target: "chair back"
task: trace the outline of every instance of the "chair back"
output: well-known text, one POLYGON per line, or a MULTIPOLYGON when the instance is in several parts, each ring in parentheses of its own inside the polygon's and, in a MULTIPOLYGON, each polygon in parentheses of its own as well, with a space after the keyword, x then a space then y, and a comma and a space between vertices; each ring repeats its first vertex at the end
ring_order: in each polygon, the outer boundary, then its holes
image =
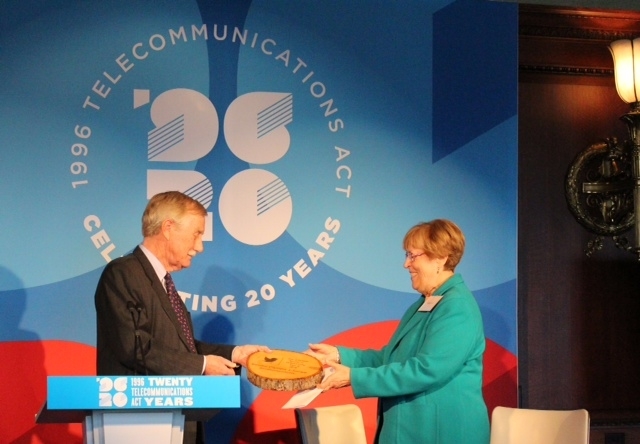
POLYGON ((299 409, 295 409, 296 424, 303 444, 367 444, 364 423, 360 408, 356 405, 352 404, 335 406, 299 409))
POLYGON ((498 406, 493 410, 491 426, 491 444, 589 444, 589 433, 590 421, 588 412, 584 409, 572 410, 544 410, 511 408, 498 406))

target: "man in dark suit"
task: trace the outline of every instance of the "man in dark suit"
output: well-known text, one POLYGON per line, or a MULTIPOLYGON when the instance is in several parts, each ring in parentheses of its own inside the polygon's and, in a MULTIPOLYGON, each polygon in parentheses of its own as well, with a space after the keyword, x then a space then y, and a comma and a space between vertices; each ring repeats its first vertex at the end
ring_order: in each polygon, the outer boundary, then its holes
MULTIPOLYGON (((205 229, 206 209, 197 201, 179 192, 173 191, 159 194, 151 198, 143 214, 142 223, 143 242, 130 254, 112 261, 104 269, 95 293, 97 320, 97 375, 127 375, 140 374, 169 375, 235 375, 251 353, 260 350, 269 350, 266 346, 248 345, 238 346, 206 343, 194 339, 190 314, 177 294, 170 273, 189 267, 194 256, 203 251, 202 237, 205 229), (137 348, 135 338, 136 326, 140 336, 137 348)), ((204 443, 202 424, 186 422, 183 443, 204 443)))

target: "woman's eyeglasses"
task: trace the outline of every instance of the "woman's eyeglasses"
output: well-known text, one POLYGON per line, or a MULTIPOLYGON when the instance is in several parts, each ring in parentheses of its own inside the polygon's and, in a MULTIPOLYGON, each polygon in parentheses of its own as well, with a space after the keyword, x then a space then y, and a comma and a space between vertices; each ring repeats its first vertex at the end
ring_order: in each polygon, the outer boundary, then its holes
POLYGON ((423 252, 423 253, 418 254, 413 254, 409 252, 406 252, 405 255, 405 260, 407 259, 411 262, 413 262, 417 257, 427 254, 423 252))

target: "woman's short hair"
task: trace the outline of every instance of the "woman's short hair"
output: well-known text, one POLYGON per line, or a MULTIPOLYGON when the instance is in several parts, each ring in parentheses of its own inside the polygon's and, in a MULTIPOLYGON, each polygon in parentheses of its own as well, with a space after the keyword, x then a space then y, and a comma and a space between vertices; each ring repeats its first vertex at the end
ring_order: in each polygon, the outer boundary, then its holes
POLYGON ((439 258, 448 257, 443 268, 453 271, 460 261, 464 252, 465 244, 465 238, 460 228, 454 223, 448 220, 442 219, 438 219, 428 222, 420 223, 411 228, 406 234, 403 241, 403 248, 406 250, 412 248, 423 251, 431 258, 439 258))
POLYGON ((150 199, 144 211, 142 218, 142 233, 143 237, 148 237, 159 233, 163 222, 170 219, 178 223, 186 213, 192 213, 201 215, 206 217, 207 211, 201 203, 194 199, 178 191, 169 191, 157 194, 150 199))

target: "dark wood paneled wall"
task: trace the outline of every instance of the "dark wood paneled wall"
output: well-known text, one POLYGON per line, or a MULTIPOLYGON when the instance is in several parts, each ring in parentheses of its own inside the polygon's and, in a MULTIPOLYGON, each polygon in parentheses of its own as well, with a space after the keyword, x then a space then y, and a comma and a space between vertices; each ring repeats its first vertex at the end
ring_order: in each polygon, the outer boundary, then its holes
POLYGON ((626 126, 618 118, 630 108, 617 96, 612 70, 614 65, 607 46, 614 39, 640 37, 640 13, 553 8, 520 5, 519 155, 519 235, 518 268, 520 387, 521 407, 551 409, 588 408, 594 425, 619 425, 632 427, 640 425, 640 262, 631 254, 617 249, 609 238, 605 240, 604 248, 588 258, 584 252, 588 241, 595 237, 578 224, 568 209, 564 193, 564 181, 569 166, 580 150, 608 137, 628 138, 626 126))

